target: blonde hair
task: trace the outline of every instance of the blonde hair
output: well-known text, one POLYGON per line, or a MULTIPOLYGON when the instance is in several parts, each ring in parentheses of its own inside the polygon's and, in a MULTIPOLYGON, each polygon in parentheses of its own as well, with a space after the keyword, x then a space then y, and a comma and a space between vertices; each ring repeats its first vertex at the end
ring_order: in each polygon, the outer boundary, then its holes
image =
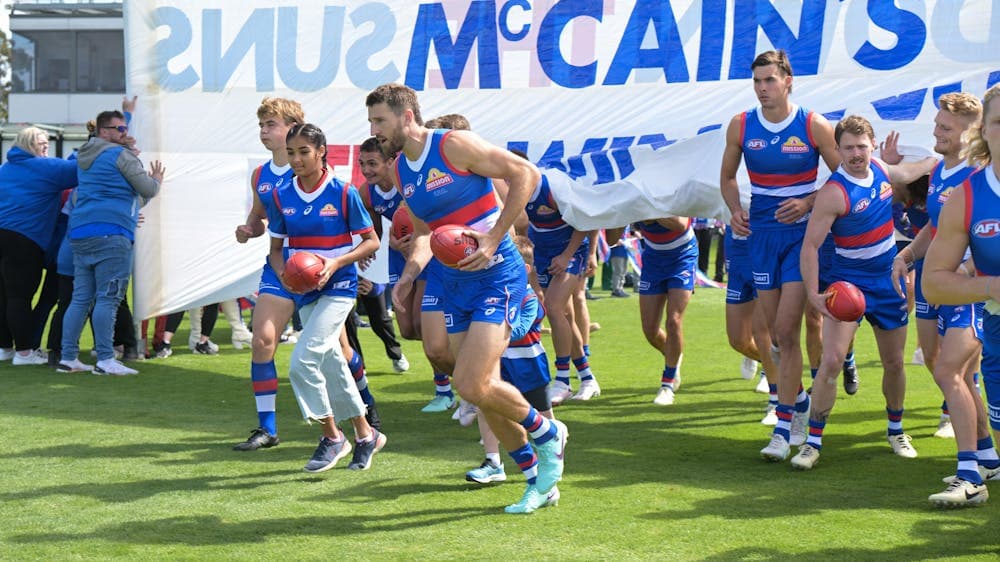
POLYGON ((991 163, 992 157, 989 147, 982 135, 982 130, 989 115, 990 102, 994 99, 1000 97, 1000 83, 990 88, 985 94, 982 101, 982 114, 978 123, 975 123, 966 133, 967 147, 963 153, 969 164, 973 166, 984 166, 991 163))
POLYGON ((426 122, 425 125, 427 128, 436 129, 466 130, 471 130, 471 125, 467 118, 460 114, 445 114, 437 117, 426 122))
POLYGON ((257 117, 262 120, 267 117, 274 116, 283 120, 286 125, 302 124, 305 123, 304 112, 299 102, 283 98, 275 98, 265 97, 258 108, 257 113, 257 117))
POLYGON ((39 134, 48 138, 48 133, 41 129, 36 127, 26 127, 18 132, 15 139, 14 146, 36 156, 42 156, 38 141, 39 134))

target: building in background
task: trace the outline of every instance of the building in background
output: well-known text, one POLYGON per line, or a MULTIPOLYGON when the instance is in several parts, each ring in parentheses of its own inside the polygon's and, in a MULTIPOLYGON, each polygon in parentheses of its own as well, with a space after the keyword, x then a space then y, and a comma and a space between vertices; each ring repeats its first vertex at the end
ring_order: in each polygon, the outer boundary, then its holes
POLYGON ((86 140, 85 122, 104 110, 120 108, 125 89, 125 68, 122 1, 71 1, 21 0, 10 3, 10 36, 12 44, 11 77, 12 88, 9 97, 9 122, 3 125, 0 153, 5 154, 17 131, 29 124, 51 131, 51 156, 66 157, 86 140))

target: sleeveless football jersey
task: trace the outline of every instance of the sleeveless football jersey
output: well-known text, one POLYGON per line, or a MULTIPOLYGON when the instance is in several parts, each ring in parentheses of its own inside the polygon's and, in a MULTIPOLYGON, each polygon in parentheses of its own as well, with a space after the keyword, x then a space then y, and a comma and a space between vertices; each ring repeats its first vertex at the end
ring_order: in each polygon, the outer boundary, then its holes
MULTIPOLYGON (((372 222, 356 189, 335 178, 327 171, 321 181, 321 186, 309 194, 302 190, 296 177, 290 185, 274 191, 273 196, 279 218, 268 227, 274 237, 286 237, 289 255, 299 251, 308 251, 327 258, 339 257, 351 251, 353 244, 352 234, 360 234, 373 230, 372 222)), ((357 280, 356 266, 352 263, 337 270, 324 287, 302 296, 300 304, 308 304, 323 295, 355 297, 357 280)))
POLYGON ((279 189, 290 184, 294 174, 289 164, 281 167, 275 165, 272 161, 268 161, 257 168, 254 172, 255 181, 253 186, 261 202, 264 205, 268 221, 272 222, 275 218, 276 209, 274 203, 272 191, 279 189))
POLYGON ((892 188, 884 163, 872 158, 867 179, 852 178, 840 167, 827 182, 839 187, 844 198, 844 214, 835 219, 831 227, 836 247, 834 267, 841 276, 847 273, 866 275, 885 275, 892 270, 892 261, 896 253, 892 215, 892 188))
POLYGON ((934 168, 930 176, 926 208, 931 228, 931 234, 935 235, 941 210, 953 190, 961 185, 975 170, 964 161, 960 164, 950 169, 945 170, 943 159, 934 168))
MULTIPOLYGON (((816 191, 817 168, 820 155, 810 134, 810 125, 814 114, 797 106, 786 120, 778 124, 768 123, 762 116, 760 108, 743 113, 741 127, 741 148, 751 184, 751 200, 749 214, 751 230, 770 230, 785 229, 791 226, 779 223, 774 216, 780 204, 786 199, 792 197, 802 198, 816 191)), ((809 216, 808 212, 795 225, 804 228, 809 216)))
MULTIPOLYGON (((429 134, 423 153, 416 161, 410 161, 402 152, 396 160, 397 185, 402 186, 403 195, 411 212, 426 223, 433 230, 443 225, 454 224, 464 225, 479 232, 488 232, 496 223, 500 213, 492 183, 489 179, 467 171, 460 171, 453 168, 444 155, 442 144, 451 131, 447 130, 433 130, 429 134)), ((505 235, 494 255, 489 267, 484 270, 472 272, 464 272, 448 267, 441 268, 442 274, 448 276, 479 277, 490 271, 499 264, 507 262, 516 267, 523 267, 523 263, 509 235, 505 235)))
POLYGON ((973 173, 964 184, 966 200, 965 222, 969 235, 969 245, 979 275, 1000 276, 1000 183, 991 165, 973 173))

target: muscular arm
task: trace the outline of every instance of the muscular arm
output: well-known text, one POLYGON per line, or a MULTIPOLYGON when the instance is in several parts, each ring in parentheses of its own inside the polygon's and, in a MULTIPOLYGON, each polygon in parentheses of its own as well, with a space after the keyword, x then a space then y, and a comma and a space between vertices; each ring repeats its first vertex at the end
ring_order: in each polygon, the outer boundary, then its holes
POLYGON ((818 276, 819 272, 818 251, 830 231, 832 225, 836 218, 845 212, 845 204, 842 192, 835 186, 828 184, 818 192, 812 212, 809 219, 800 254, 800 268, 809 301, 816 308, 824 314, 828 315, 824 304, 826 295, 818 293, 818 276))
POLYGON ((894 165, 888 165, 888 175, 891 182, 895 185, 906 185, 930 173, 937 162, 937 159, 933 157, 929 157, 917 162, 904 162, 894 165))
POLYGON ((937 232, 928 249, 924 264, 922 283, 923 292, 928 301, 933 304, 957 305, 983 301, 998 293, 999 282, 995 276, 969 277, 956 271, 962 260, 969 242, 968 233, 965 226, 965 189, 955 189, 943 206, 939 219, 937 232))
POLYGON ((488 143, 473 133, 466 131, 455 131, 446 137, 443 147, 444 156, 459 170, 466 170, 484 177, 502 179, 507 184, 508 189, 503 208, 495 225, 487 233, 469 232, 479 243, 479 250, 459 262, 459 268, 468 271, 484 269, 489 263, 501 241, 511 228, 520 213, 522 213, 533 190, 540 180, 541 174, 534 165, 510 152, 488 143))
POLYGON ((836 142, 834 136, 834 128, 826 118, 818 114, 814 114, 813 118, 810 122, 810 133, 814 141, 822 159, 830 171, 834 171, 841 165, 841 158, 836 149, 836 142))
POLYGON ((743 208, 740 199, 739 186, 736 177, 742 157, 741 134, 741 116, 737 115, 730 121, 726 134, 726 145, 723 155, 720 174, 720 187, 722 196, 732 216, 730 224, 735 234, 745 236, 749 234, 749 224, 747 212, 743 208))

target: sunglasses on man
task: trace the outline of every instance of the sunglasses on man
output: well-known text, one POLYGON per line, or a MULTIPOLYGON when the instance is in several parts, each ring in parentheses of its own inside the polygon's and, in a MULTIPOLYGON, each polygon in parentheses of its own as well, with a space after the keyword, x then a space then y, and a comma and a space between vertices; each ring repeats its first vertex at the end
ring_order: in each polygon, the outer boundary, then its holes
POLYGON ((128 127, 124 125, 121 125, 117 126, 104 126, 100 128, 105 129, 114 129, 121 133, 125 133, 128 131, 128 127))

